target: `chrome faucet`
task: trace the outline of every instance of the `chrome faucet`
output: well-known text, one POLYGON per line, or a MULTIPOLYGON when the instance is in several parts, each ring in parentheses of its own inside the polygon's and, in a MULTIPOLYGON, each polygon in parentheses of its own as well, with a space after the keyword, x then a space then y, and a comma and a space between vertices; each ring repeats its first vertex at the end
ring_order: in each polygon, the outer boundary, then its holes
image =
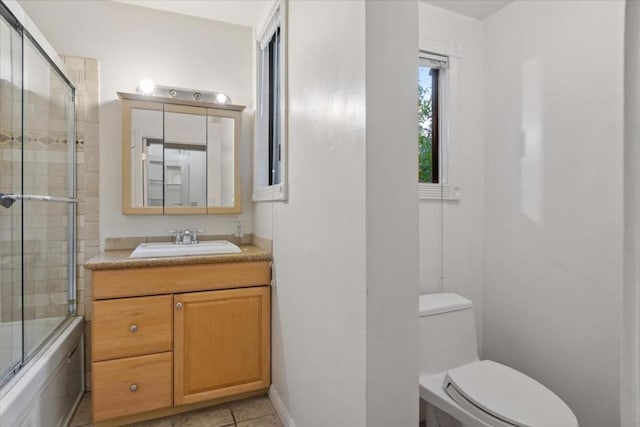
POLYGON ((188 229, 182 230, 177 229, 173 230, 174 229, 167 230, 170 234, 174 235, 174 244, 194 244, 198 243, 198 234, 205 231, 202 229, 195 228, 191 230, 188 229))

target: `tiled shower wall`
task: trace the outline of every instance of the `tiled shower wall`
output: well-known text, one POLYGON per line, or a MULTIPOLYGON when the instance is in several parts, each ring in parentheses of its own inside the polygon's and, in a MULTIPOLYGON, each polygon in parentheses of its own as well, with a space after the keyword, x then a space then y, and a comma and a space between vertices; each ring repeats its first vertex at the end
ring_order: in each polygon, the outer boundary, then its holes
MULTIPOLYGON (((0 322, 21 321, 23 307, 25 320, 65 316, 67 311, 67 206, 63 203, 31 202, 25 203, 25 248, 21 248, 21 215, 22 203, 15 203, 10 209, 0 208, 0 322), (20 302, 21 292, 22 249, 24 249, 24 301, 20 302)), ((34 91, 25 90, 24 120, 25 126, 25 146, 22 152, 21 129, 22 125, 20 88, 6 80, 0 80, 0 179, 3 185, 2 192, 21 193, 21 174, 20 161, 24 155, 24 177, 25 193, 67 197, 68 169, 67 155, 65 94, 58 78, 52 75, 44 90, 34 91)), ((77 196, 80 201, 77 208, 77 306, 79 315, 84 315, 87 322, 91 322, 91 282, 83 267, 84 261, 99 253, 98 223, 98 179, 99 175, 98 128, 98 65, 95 59, 71 57, 63 57, 67 73, 76 87, 77 146, 77 196)), ((90 360, 90 324, 86 323, 87 360, 90 360)))
MULTIPOLYGON (((29 73, 25 73, 24 106, 21 105, 20 87, 4 79, 0 85, 2 104, 0 112, 4 118, 0 121, 0 150, 2 157, 2 192, 21 193, 21 181, 24 193, 32 194, 67 197, 69 188, 68 131, 71 119, 69 108, 69 90, 59 77, 49 69, 49 65, 30 52, 29 73), (24 148, 22 144, 22 119, 24 124, 24 148), (20 169, 21 159, 25 168, 20 169)), ((4 322, 47 318, 63 318, 67 315, 68 293, 67 252, 67 204, 30 201, 25 203, 16 202, 11 208, 0 211, 2 237, 0 247, 2 262, 0 321, 4 322), (20 220, 24 221, 24 240, 21 244, 20 220), (23 272, 24 289, 19 275, 23 272)))
POLYGON ((84 269, 83 265, 85 261, 99 254, 99 104, 98 99, 99 77, 98 64, 95 59, 65 56, 63 58, 67 73, 76 87, 77 129, 78 151, 77 180, 77 191, 80 202, 78 208, 77 227, 78 267, 77 275, 78 293, 78 315, 85 315, 85 334, 86 386, 90 389, 91 331, 91 277, 84 269))
MULTIPOLYGON (((19 257, 21 249, 20 218, 20 202, 10 209, 0 208, 0 322, 21 321, 21 302, 16 306, 16 299, 21 293, 19 287, 21 283, 21 261, 19 257)), ((19 193, 21 189, 21 169, 20 165, 21 155, 21 128, 22 124, 21 109, 21 90, 10 81, 0 78, 0 165, 0 181, 2 185, 1 193, 19 193)))
MULTIPOLYGON (((24 105, 23 193, 64 197, 69 196, 69 152, 68 129, 73 119, 68 107, 70 99, 68 87, 50 67, 33 49, 25 49, 24 105)), ((24 235, 24 284, 23 311, 25 320, 56 317, 63 318, 67 315, 68 297, 68 224, 68 204, 30 201, 22 203, 24 235)), ((12 256, 21 256, 19 251, 12 256)))

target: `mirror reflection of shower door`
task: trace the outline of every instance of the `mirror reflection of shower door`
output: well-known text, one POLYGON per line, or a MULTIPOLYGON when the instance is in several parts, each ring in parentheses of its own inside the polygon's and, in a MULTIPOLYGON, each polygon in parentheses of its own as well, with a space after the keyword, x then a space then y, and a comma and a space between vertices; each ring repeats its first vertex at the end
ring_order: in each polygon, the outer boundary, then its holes
POLYGON ((188 206, 189 200, 189 166, 188 162, 176 160, 166 155, 163 140, 151 138, 142 138, 143 144, 143 163, 142 167, 143 177, 143 192, 146 206, 188 206))
MULTIPOLYGON (((0 207, 0 379, 0 383, 18 367, 22 359, 22 261, 21 257, 22 223, 22 206, 20 202, 16 202, 8 208, 0 207)), ((7 194, 20 194, 22 189, 21 141, 22 115, 21 93, 22 79, 22 49, 21 35, 6 21, 0 16, 0 100, 0 175, 0 192, 7 194)), ((8 199, 3 202, 11 203, 8 199)))
POLYGON ((188 144, 168 143, 158 138, 142 137, 142 153, 140 157, 142 165, 142 192, 145 206, 159 206, 172 207, 203 206, 205 201, 202 197, 198 199, 206 191, 203 176, 205 172, 206 150, 204 146, 192 146, 188 144), (192 194, 192 182, 195 182, 197 195, 192 194), (194 170, 199 174, 195 177, 190 176, 194 170))

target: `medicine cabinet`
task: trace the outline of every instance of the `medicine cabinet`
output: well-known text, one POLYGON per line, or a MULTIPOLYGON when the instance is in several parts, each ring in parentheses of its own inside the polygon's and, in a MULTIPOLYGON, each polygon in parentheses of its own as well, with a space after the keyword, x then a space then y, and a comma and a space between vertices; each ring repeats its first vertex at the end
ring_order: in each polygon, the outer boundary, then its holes
POLYGON ((123 214, 159 215, 166 214, 229 214, 241 212, 240 151, 241 116, 244 106, 184 100, 119 92, 118 95, 122 101, 123 125, 123 160, 122 164, 123 186, 123 214))

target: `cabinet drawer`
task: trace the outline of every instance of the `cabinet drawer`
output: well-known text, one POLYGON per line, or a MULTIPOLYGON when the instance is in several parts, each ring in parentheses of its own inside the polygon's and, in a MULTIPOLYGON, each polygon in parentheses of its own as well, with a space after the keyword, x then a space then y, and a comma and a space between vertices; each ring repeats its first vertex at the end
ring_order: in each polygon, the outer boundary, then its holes
POLYGON ((143 297, 98 301, 93 302, 93 348, 93 361, 99 361, 138 355, 163 352, 172 350, 172 295, 163 295, 161 296, 143 297))
POLYGON ((93 410, 94 422, 165 408, 172 406, 172 352, 163 353, 101 362, 92 363, 93 387, 93 410))
POLYGON ((241 262, 206 264, 190 265, 182 265, 119 269, 111 270, 97 270, 92 272, 92 291, 93 299, 97 300, 115 298, 165 294, 223 289, 269 285, 271 280, 271 270, 269 261, 255 261, 253 262, 241 262))

